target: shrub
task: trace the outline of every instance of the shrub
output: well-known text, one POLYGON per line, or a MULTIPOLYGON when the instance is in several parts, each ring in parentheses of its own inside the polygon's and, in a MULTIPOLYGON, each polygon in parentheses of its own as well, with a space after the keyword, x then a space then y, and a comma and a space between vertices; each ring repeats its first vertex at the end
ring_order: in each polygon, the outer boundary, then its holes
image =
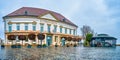
POLYGON ((90 46, 90 42, 92 38, 93 34, 89 33, 86 35, 86 38, 83 45, 86 46, 90 46))
POLYGON ((43 43, 43 47, 46 47, 48 45, 44 44, 43 43))

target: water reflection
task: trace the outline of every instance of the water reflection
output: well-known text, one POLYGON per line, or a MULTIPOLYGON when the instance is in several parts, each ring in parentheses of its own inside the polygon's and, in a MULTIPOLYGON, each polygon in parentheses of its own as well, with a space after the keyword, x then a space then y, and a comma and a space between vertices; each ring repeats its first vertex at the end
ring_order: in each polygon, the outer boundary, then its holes
POLYGON ((8 60, 120 60, 120 47, 112 48, 103 48, 97 47, 99 48, 95 47, 85 47, 79 46, 81 47, 55 47, 39 48, 34 47, 30 48, 23 47, 21 48, 12 48, 8 47, 3 49, 4 48, 0 49, 0 53, 1 57, 0 55, 1 60, 5 59, 8 60))

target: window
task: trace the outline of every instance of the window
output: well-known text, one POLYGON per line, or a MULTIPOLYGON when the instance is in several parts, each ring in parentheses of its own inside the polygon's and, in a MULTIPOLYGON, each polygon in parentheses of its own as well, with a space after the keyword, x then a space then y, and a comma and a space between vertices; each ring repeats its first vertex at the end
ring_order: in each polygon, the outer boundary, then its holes
POLYGON ((75 30, 74 28, 73 33, 75 36, 75 30))
POLYGON ((50 31, 51 25, 48 25, 48 31, 50 34, 50 31))
POLYGON ((25 30, 28 30, 28 24, 25 24, 25 30))
POLYGON ((33 24, 33 31, 37 30, 36 29, 36 24, 33 24))
POLYGON ((65 34, 67 34, 67 28, 65 28, 65 34))
POLYGON ((60 27, 60 33, 62 33, 62 27, 60 27))
POLYGON ((69 31, 70 35, 71 33, 71 28, 69 31))
POLYGON ((12 24, 8 24, 8 28, 9 32, 12 32, 12 24))
POLYGON ((17 31, 18 30, 20 30, 20 24, 16 24, 17 31))
POLYGON ((54 25, 54 31, 52 32, 56 33, 57 29, 57 27, 58 26, 54 25))
POLYGON ((43 32, 44 30, 44 24, 40 24, 40 32, 43 32))

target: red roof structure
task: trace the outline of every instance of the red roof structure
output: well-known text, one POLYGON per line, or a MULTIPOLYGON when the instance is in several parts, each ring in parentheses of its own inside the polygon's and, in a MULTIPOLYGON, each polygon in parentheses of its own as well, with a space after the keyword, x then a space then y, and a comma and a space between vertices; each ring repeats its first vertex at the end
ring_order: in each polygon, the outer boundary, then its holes
POLYGON ((3 17, 3 18, 17 16, 32 16, 37 17, 45 14, 49 12, 57 19, 62 22, 65 22, 66 23, 77 27, 77 25, 76 25, 66 18, 60 14, 52 11, 39 8, 27 7, 23 7, 19 9, 3 17))

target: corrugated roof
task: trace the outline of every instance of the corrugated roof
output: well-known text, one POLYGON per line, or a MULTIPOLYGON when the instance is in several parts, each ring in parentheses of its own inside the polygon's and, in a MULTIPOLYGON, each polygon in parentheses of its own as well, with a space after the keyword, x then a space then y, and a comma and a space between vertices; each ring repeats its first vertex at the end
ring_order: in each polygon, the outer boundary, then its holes
POLYGON ((19 9, 3 17, 5 18, 6 17, 19 16, 37 16, 37 17, 41 15, 43 15, 49 12, 53 15, 56 17, 54 18, 56 18, 60 21, 64 22, 77 27, 77 25, 76 25, 66 18, 60 14, 52 11, 39 8, 27 7, 23 7, 19 9), (65 19, 65 21, 62 20, 65 19))
POLYGON ((117 38, 110 36, 107 34, 99 34, 96 36, 92 37, 92 39, 98 38, 99 40, 99 38, 108 39, 113 39, 117 40, 117 38))

